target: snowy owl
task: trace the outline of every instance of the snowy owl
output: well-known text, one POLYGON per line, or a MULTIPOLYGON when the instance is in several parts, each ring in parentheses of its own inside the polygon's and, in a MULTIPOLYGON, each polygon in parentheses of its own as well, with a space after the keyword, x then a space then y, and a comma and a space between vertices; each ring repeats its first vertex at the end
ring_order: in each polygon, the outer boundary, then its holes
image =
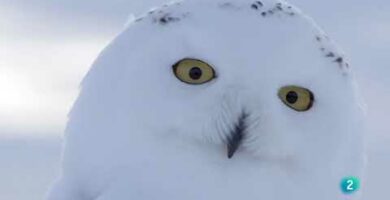
POLYGON ((83 81, 81 93, 70 114, 66 131, 62 174, 47 198, 53 200, 246 200, 325 200, 358 199, 361 192, 345 195, 340 188, 340 181, 345 177, 352 176, 361 178, 364 164, 363 136, 364 112, 347 58, 340 51, 324 32, 297 8, 283 1, 271 0, 186 0, 165 5, 135 19, 100 55, 83 81))

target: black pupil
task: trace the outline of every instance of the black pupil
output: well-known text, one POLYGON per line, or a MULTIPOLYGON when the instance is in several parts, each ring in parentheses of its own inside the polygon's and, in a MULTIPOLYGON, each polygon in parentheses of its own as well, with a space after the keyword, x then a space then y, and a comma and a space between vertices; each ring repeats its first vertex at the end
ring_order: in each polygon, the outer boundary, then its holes
POLYGON ((189 75, 193 80, 199 80, 201 78, 202 74, 202 70, 198 67, 194 67, 190 70, 189 75))
POLYGON ((286 96, 286 101, 291 104, 293 104, 297 102, 298 98, 298 94, 296 92, 292 91, 290 91, 286 96))

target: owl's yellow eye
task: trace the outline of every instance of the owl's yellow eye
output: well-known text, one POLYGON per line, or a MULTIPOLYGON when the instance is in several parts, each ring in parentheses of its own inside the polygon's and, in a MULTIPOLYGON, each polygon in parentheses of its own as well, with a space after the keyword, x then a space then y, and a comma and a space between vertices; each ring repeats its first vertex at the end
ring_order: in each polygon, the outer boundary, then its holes
POLYGON ((195 85, 207 83, 216 77, 214 69, 208 64, 207 63, 200 60, 187 58, 178 62, 174 65, 173 66, 173 70, 176 77, 180 80, 186 83, 195 85))
POLYGON ((287 86, 280 89, 278 95, 284 104, 293 109, 300 112, 307 111, 311 108, 314 102, 314 97, 313 93, 309 90, 308 89, 296 86, 287 86))

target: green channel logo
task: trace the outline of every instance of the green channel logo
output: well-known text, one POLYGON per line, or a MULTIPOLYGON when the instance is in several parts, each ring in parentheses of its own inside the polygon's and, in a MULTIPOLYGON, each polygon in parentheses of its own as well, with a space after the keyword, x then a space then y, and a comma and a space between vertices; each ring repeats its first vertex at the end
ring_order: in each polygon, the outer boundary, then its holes
POLYGON ((350 176, 352 177, 347 177, 343 178, 340 184, 341 189, 343 193, 348 195, 352 194, 356 192, 360 189, 360 180, 356 177, 354 177, 350 176))

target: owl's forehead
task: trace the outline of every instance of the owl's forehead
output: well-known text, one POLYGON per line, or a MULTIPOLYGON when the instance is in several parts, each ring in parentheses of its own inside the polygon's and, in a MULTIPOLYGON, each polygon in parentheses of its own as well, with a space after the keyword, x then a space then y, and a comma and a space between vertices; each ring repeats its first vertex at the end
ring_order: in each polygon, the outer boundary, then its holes
MULTIPOLYGON (((317 51, 321 57, 340 69, 340 71, 346 76, 350 71, 348 62, 343 54, 322 30, 315 25, 310 18, 305 15, 296 7, 284 1, 272 0, 243 0, 239 1, 231 0, 186 0, 169 3, 158 8, 152 10, 134 21, 135 24, 139 23, 151 25, 159 29, 176 31, 185 27, 187 31, 198 32, 201 37, 210 37, 213 41, 226 40, 226 36, 230 39, 229 43, 239 46, 248 45, 244 43, 252 40, 254 44, 262 42, 287 43, 293 43, 292 39, 297 42, 312 44, 307 50, 310 51, 317 51), (250 38, 250 40, 245 40, 241 38, 250 38)), ((272 46, 272 44, 267 44, 266 46, 272 46)), ((194 44, 200 46, 203 44, 194 44)))
POLYGON ((296 8, 290 4, 284 1, 272 0, 224 0, 181 0, 179 1, 174 1, 157 8, 152 9, 144 15, 140 17, 135 20, 137 22, 152 18, 153 22, 157 23, 161 25, 165 25, 170 24, 174 22, 178 22, 192 15, 204 15, 208 17, 215 17, 222 12, 227 12, 231 11, 242 12, 257 11, 258 14, 264 17, 278 16, 282 15, 293 16, 300 15, 300 11, 296 8), (214 13, 213 15, 209 16, 210 12, 214 13))

